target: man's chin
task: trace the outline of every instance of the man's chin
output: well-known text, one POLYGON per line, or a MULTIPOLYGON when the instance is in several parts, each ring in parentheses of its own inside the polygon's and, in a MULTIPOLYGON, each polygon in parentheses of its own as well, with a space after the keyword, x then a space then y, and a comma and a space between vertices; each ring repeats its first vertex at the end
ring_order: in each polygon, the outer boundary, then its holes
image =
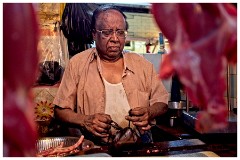
POLYGON ((117 51, 108 51, 107 53, 109 57, 114 58, 118 57, 121 53, 118 49, 117 51))
POLYGON ((120 50, 108 50, 107 53, 108 51, 109 55, 118 55, 120 52, 120 50))

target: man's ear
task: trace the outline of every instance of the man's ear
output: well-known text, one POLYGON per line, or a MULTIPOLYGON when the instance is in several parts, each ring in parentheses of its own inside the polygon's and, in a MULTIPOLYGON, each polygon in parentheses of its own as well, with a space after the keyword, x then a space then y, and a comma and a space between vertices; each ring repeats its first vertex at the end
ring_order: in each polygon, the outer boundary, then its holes
POLYGON ((96 32, 92 32, 93 39, 95 42, 96 38, 96 32))

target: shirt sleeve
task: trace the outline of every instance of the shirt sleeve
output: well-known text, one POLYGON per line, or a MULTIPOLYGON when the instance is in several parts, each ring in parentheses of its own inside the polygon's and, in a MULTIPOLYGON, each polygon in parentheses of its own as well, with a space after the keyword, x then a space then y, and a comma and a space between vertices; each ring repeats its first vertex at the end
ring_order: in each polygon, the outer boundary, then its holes
POLYGON ((151 86, 151 90, 150 101, 150 105, 152 105, 157 102, 162 102, 168 104, 169 96, 169 94, 158 75, 154 69, 153 65, 152 68, 152 72, 151 79, 152 77, 151 86))
POLYGON ((58 91, 54 99, 53 104, 54 104, 62 108, 69 108, 73 110, 76 102, 76 98, 77 86, 76 79, 74 76, 74 71, 77 71, 73 69, 71 60, 65 69, 58 91))

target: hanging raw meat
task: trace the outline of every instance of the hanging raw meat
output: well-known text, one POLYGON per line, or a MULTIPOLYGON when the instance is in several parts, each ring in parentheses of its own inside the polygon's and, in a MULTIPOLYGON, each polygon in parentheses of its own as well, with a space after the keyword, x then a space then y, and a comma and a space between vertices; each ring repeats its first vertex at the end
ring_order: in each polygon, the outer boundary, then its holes
POLYGON ((29 91, 36 78, 38 59, 37 49, 38 39, 38 26, 33 6, 34 5, 25 3, 21 4, 13 3, 5 3, 3 6, 3 156, 11 157, 30 156, 35 156, 35 144, 37 137, 36 127, 34 121, 34 114, 32 100, 29 91))
POLYGON ((198 131, 205 132, 224 128, 227 124, 227 118, 228 112, 224 96, 226 88, 225 76, 226 74, 225 70, 228 62, 236 63, 237 59, 237 11, 234 5, 225 3, 223 4, 212 3, 204 4, 191 3, 185 4, 184 3, 178 4, 170 3, 172 4, 152 4, 152 13, 159 27, 170 43, 171 47, 171 52, 166 57, 161 65, 160 78, 169 78, 173 73, 177 73, 189 96, 193 103, 200 107, 201 111, 197 116, 198 120, 196 124, 196 128, 198 131))

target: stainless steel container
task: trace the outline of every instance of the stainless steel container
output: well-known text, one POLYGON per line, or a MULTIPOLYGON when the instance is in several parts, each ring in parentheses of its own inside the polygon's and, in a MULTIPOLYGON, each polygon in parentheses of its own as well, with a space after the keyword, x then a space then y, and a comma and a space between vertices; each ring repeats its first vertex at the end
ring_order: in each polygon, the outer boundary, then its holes
MULTIPOLYGON (((52 147, 56 147, 60 145, 63 141, 63 147, 66 147, 74 145, 79 139, 79 137, 45 137, 37 140, 36 145, 36 153, 38 153, 44 150, 48 149, 52 147)), ((78 147, 79 150, 83 150, 84 151, 90 149, 94 147, 94 143, 88 140, 84 139, 83 143, 78 147)))
POLYGON ((170 101, 169 103, 168 101, 168 108, 171 109, 185 109, 186 107, 186 102, 185 101, 175 102, 170 101))
POLYGON ((177 125, 181 119, 182 113, 183 111, 186 107, 186 102, 184 101, 174 102, 176 101, 169 101, 168 106, 169 123, 170 126, 173 127, 177 125))

